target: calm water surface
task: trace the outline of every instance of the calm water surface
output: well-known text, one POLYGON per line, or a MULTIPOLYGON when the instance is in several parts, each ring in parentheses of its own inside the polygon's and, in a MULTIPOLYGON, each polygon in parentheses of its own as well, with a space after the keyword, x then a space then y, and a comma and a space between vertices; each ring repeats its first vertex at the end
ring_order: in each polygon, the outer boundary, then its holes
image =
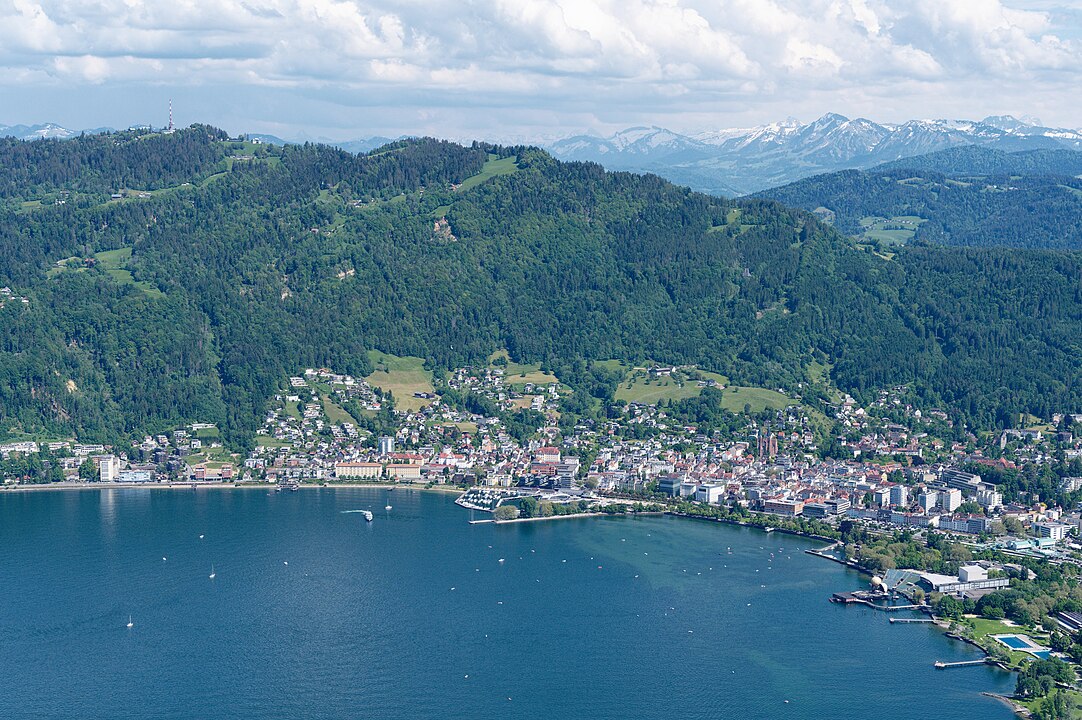
POLYGON ((978 692, 1011 692, 1013 676, 987 667, 936 672, 932 661, 975 658, 977 651, 922 625, 890 625, 885 614, 830 604, 830 592, 860 587, 861 577, 836 564, 803 554, 811 541, 718 524, 662 517, 585 519, 494 526, 467 524, 470 515, 445 494, 367 489, 308 490, 274 495, 262 490, 123 490, 0 494, 0 718, 539 718, 756 718, 908 720, 915 717, 994 720, 1013 718, 1008 709, 978 692), (373 509, 375 522, 344 510, 373 509))

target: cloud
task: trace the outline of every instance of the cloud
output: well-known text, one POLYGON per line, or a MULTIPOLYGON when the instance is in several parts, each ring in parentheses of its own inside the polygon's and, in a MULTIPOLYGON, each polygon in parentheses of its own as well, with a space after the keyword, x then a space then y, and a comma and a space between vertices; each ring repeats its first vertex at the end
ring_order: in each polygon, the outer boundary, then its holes
POLYGON ((909 101, 943 107, 943 97, 994 90, 1022 98, 1082 80, 1079 14, 1050 0, 1030 3, 1002 0, 478 0, 456 3, 427 0, 0 0, 0 88, 11 96, 30 83, 65 89, 132 83, 207 89, 230 87, 292 89, 299 95, 319 91, 325 101, 346 108, 381 98, 394 105, 462 118, 475 109, 479 122, 500 123, 487 109, 513 106, 556 123, 594 122, 621 112, 628 116, 733 114, 790 103, 792 111, 819 106, 827 96, 845 100, 857 110, 900 89, 909 101))

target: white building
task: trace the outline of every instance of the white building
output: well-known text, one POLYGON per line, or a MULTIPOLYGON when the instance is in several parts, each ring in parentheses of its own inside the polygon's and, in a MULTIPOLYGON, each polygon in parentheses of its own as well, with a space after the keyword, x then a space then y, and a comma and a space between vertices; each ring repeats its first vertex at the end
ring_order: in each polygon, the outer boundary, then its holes
POLYGON ((394 452, 395 449, 394 438, 389 436, 381 436, 378 440, 378 447, 380 455, 388 455, 394 452))
POLYGON ((102 482, 115 482, 118 480, 120 471, 120 459, 113 455, 106 455, 100 457, 99 464, 99 480, 102 482))
POLYGON ((1032 524, 1032 531, 1035 536, 1039 538, 1049 538, 1056 542, 1062 541, 1065 537, 1071 526, 1066 524, 1055 522, 1036 522, 1032 524))
POLYGON ((955 488, 951 488, 938 492, 938 498, 940 507, 944 512, 951 513, 958 509, 962 502, 962 494, 960 490, 955 488))
POLYGON ((711 504, 718 504, 723 497, 725 492, 725 485, 707 484, 702 484, 696 489, 695 496, 695 501, 711 504))

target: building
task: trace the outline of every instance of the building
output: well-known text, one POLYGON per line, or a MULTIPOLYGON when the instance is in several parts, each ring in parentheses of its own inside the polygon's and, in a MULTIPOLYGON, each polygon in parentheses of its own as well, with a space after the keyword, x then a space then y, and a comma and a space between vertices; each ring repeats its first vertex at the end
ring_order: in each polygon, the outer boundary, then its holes
POLYGON ((786 516, 797 516, 802 514, 804 509, 804 502, 799 500, 779 499, 771 499, 764 502, 764 510, 769 513, 786 516))
POLYGON ((395 452, 395 445, 394 438, 389 436, 380 436, 378 439, 378 448, 380 456, 385 456, 395 452))
POLYGON ((956 488, 948 488, 938 492, 938 500, 940 508, 947 513, 952 513, 958 509, 962 502, 962 492, 956 488))
POLYGON ((133 469, 119 472, 117 481, 125 483, 147 483, 151 482, 153 478, 150 470, 143 469, 137 470, 133 469))
POLYGON ((944 468, 940 475, 940 481, 944 483, 949 487, 958 489, 964 494, 972 494, 977 492, 982 484, 982 478, 978 475, 961 471, 953 468, 944 468))
POLYGON ((400 464, 392 464, 387 466, 386 470, 388 477, 396 480, 409 482, 412 481, 420 480, 422 475, 421 472, 422 465, 419 463, 402 463, 400 464))
POLYGON ((929 491, 918 494, 918 507, 923 511, 927 512, 936 507, 939 503, 938 493, 934 491, 929 491))
POLYGON ((759 458, 774 458, 778 452, 777 436, 767 430, 763 430, 759 435, 758 440, 758 454, 759 458))
POLYGON ((698 486, 694 496, 696 501, 711 504, 718 504, 724 496, 725 490, 725 485, 707 484, 703 484, 698 486))
POLYGON ((908 487, 901 485, 895 485, 890 488, 890 504, 894 506, 905 507, 909 506, 909 496, 908 487))
POLYGON ((826 500, 826 504, 830 515, 841 515, 845 513, 850 509, 851 505, 850 501, 845 499, 834 499, 830 500, 826 500))
POLYGON ((115 455, 105 455, 97 459, 99 470, 99 480, 102 482, 114 482, 118 481, 120 470, 120 461, 115 455))
POLYGON ((920 584, 927 590, 951 595, 964 596, 975 591, 989 591, 1009 587, 1009 578, 1005 577, 995 578, 988 578, 986 571, 978 566, 963 566, 957 577, 923 572, 917 573, 921 578, 920 584))
POLYGON ((559 463, 561 460, 561 454, 558 448, 549 446, 538 448, 535 454, 535 460, 539 463, 559 463))
POLYGON ((1071 527, 1070 525, 1056 522, 1034 522, 1032 525, 1032 531, 1033 535, 1039 538, 1049 538, 1056 542, 1062 541, 1066 536, 1071 527))
POLYGON ((890 504, 890 497, 891 493, 889 489, 880 489, 873 492, 874 503, 879 506, 882 507, 890 504))
POLYGON ((368 479, 379 478, 383 473, 383 465, 378 463, 344 462, 335 463, 335 476, 338 478, 361 478, 368 479))
POLYGON ((678 497, 681 493, 680 487, 684 481, 682 477, 678 475, 674 475, 670 474, 661 476, 658 481, 658 492, 665 494, 671 497, 678 497))

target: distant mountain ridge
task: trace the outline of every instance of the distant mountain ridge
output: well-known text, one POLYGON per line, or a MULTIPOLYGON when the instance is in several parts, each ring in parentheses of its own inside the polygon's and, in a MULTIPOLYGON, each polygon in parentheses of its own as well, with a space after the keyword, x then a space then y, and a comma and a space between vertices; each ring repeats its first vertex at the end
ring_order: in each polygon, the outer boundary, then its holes
POLYGON ((977 145, 1007 152, 1030 150, 1082 150, 1082 130, 1045 127, 1034 119, 1018 119, 1008 115, 988 117, 980 121, 960 120, 912 120, 899 124, 880 124, 864 118, 851 119, 832 112, 806 125, 792 118, 754 128, 726 129, 686 135, 658 127, 634 127, 605 138, 589 135, 574 136, 548 144, 547 149, 560 159, 598 162, 610 169, 650 172, 701 191, 729 195, 745 195, 818 174, 852 168, 864 169, 905 158, 968 145, 977 145))
POLYGON ((1060 149, 1008 153, 985 146, 966 145, 889 163, 865 170, 852 169, 818 175, 755 194, 790 206, 810 210, 842 231, 885 250, 910 241, 951 245, 1082 250, 1082 152, 1060 149))
POLYGON ((29 125, 18 124, 9 126, 0 124, 0 137, 12 137, 22 140, 51 139, 68 139, 83 134, 97 134, 109 132, 115 132, 113 128, 105 127, 73 131, 53 123, 45 123, 41 124, 29 125))
MULTIPOLYGON (((115 132, 115 128, 103 127, 90 129, 72 130, 54 123, 43 123, 31 125, 20 124, 12 125, 0 125, 0 137, 12 137, 20 140, 31 141, 41 139, 55 139, 64 140, 73 138, 83 134, 98 134, 115 132)), ((404 135, 397 138, 390 138, 379 136, 343 141, 333 141, 322 137, 314 141, 357 154, 364 154, 390 143, 408 137, 404 135)), ((248 138, 262 143, 281 146, 292 144, 304 144, 305 140, 287 140, 274 135, 263 133, 244 133, 248 138)))

